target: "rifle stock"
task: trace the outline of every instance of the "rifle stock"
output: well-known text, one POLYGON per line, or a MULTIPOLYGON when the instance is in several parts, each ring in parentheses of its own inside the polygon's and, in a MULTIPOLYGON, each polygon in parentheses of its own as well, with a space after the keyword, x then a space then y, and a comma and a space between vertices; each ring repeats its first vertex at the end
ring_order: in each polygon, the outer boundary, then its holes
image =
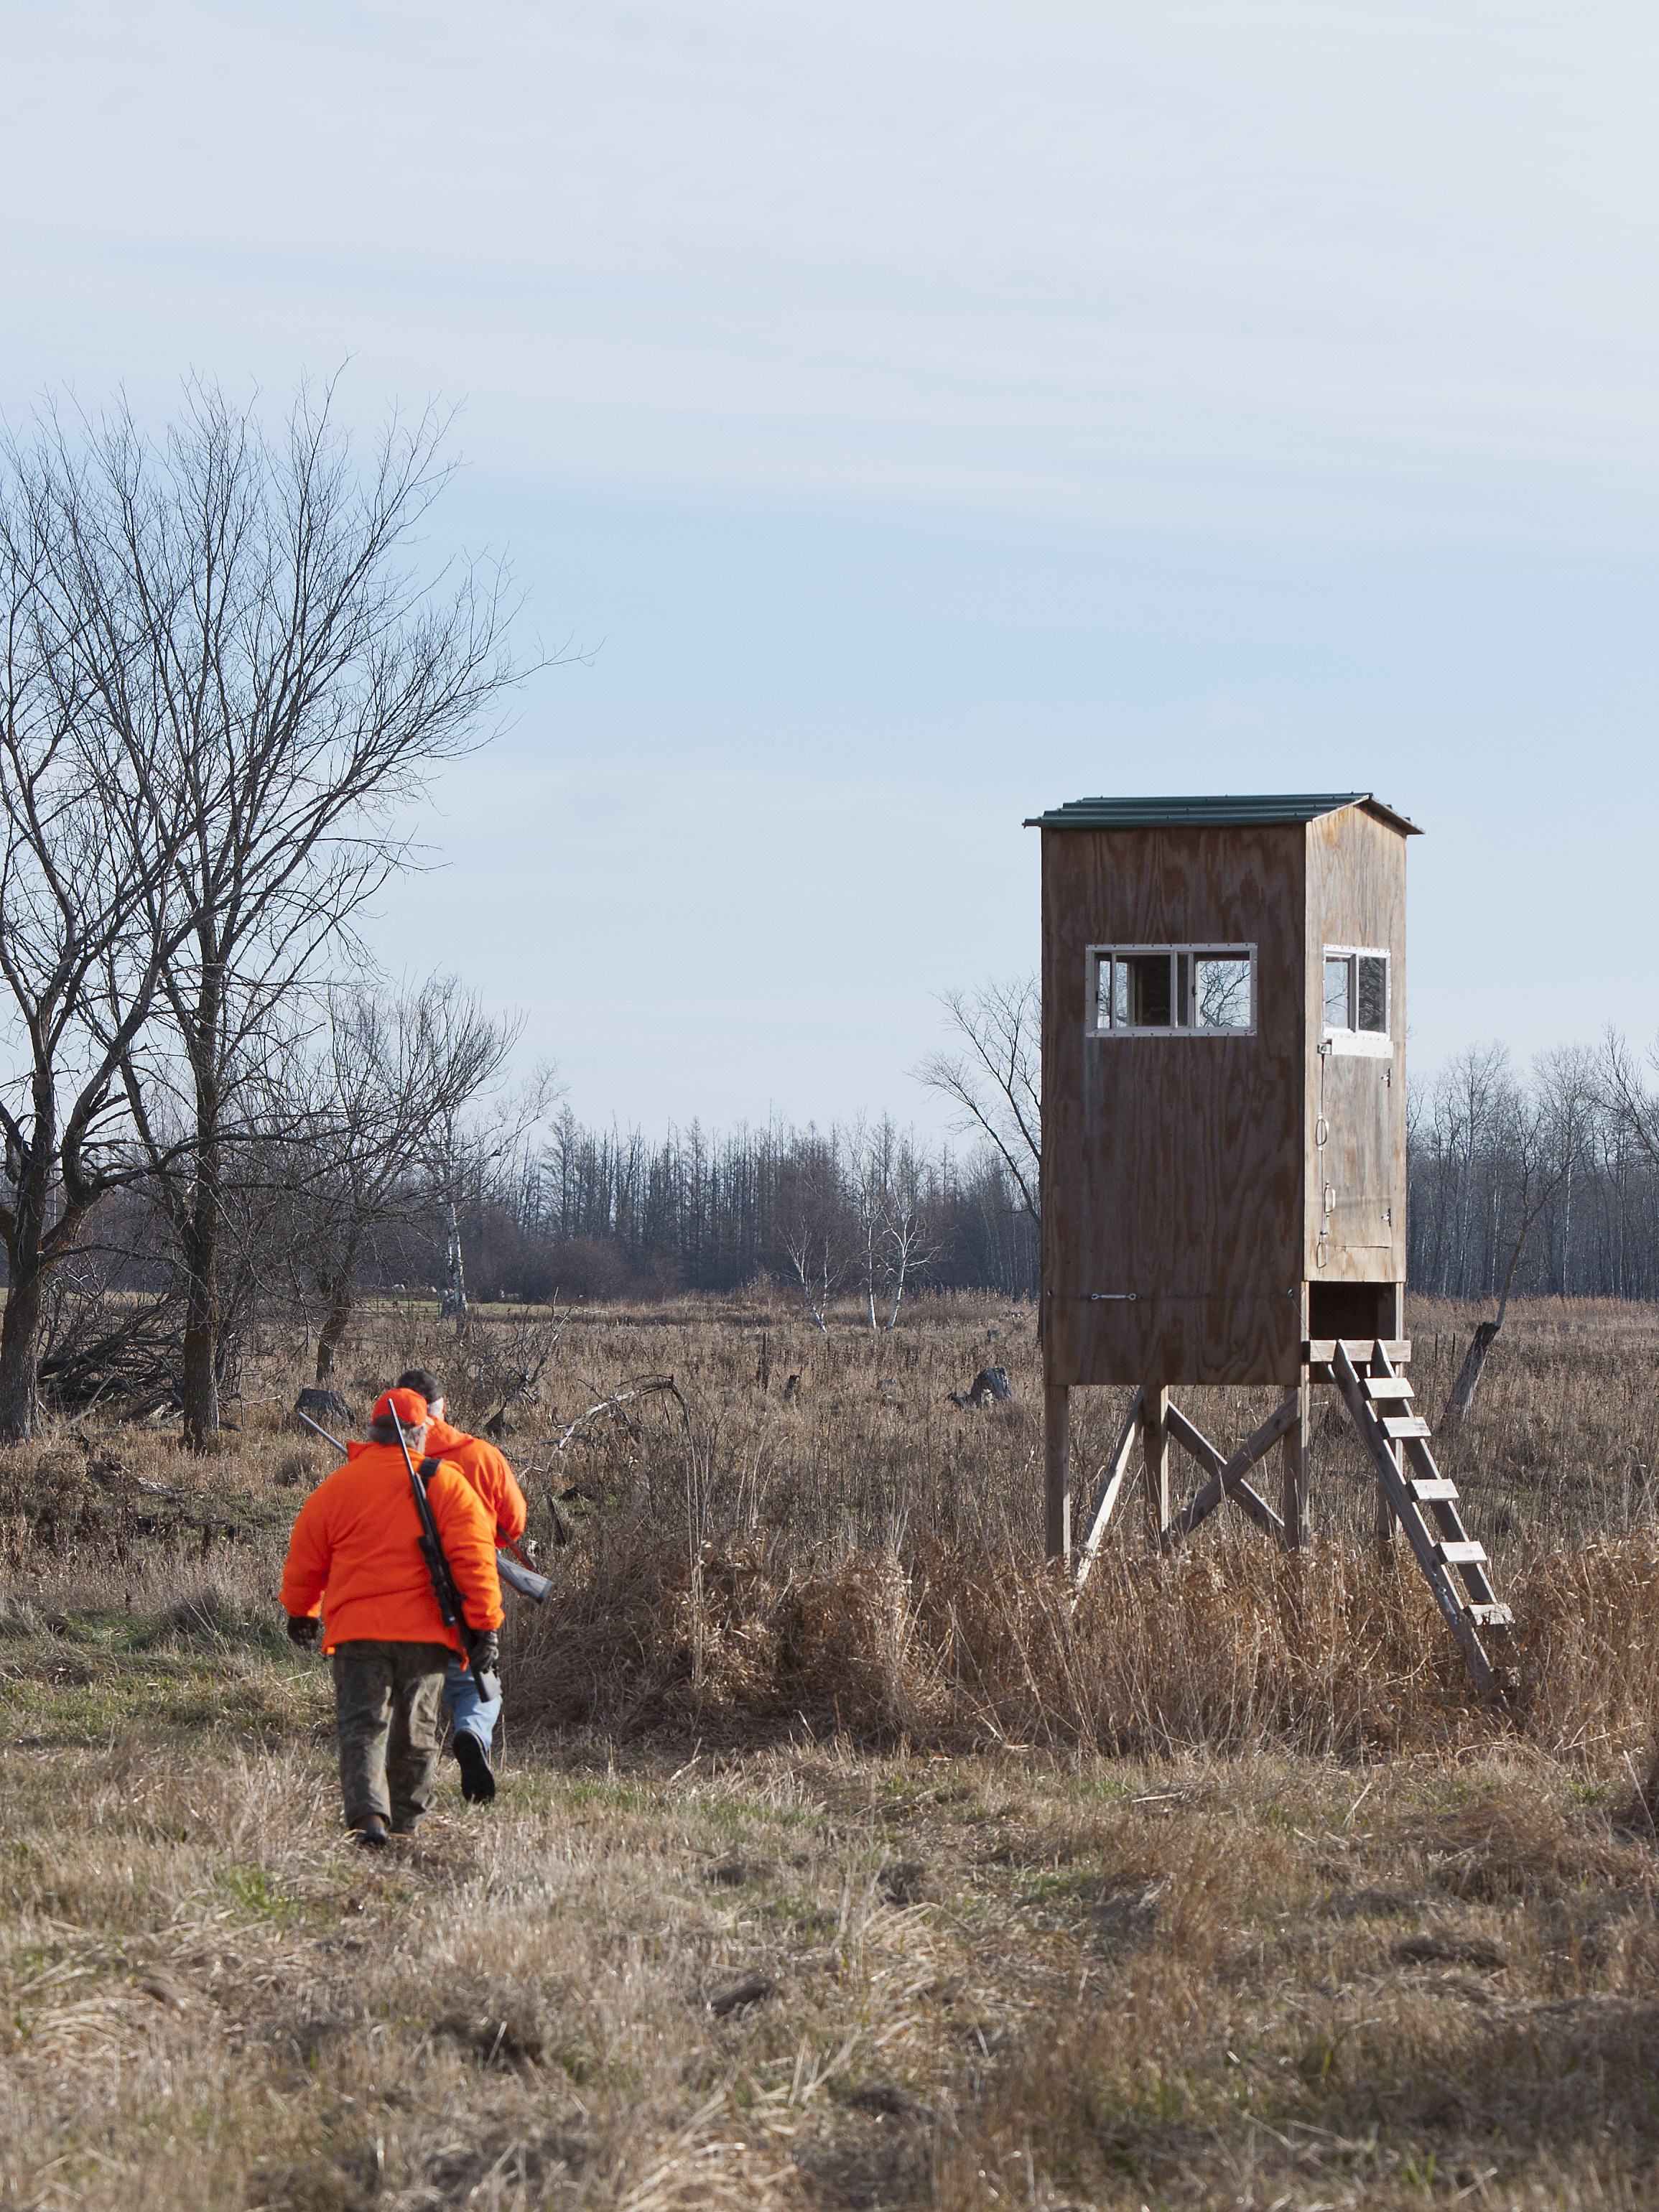
POLYGON ((497 1548, 498 1573, 502 1583, 539 1604, 544 1603, 551 1592, 552 1582, 522 1564, 505 1549, 497 1548))

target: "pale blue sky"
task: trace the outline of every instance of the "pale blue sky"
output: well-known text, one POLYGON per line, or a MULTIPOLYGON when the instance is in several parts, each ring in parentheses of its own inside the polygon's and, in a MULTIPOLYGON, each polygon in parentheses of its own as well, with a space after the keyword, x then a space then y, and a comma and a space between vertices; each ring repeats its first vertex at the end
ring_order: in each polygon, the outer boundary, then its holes
POLYGON ((510 549, 542 636, 592 653, 533 683, 511 737, 444 783, 430 833, 450 867, 388 901, 376 939, 395 968, 448 964, 530 1018, 526 1050, 557 1056, 579 1114, 646 1121, 936 1113, 904 1073, 939 1036, 935 993, 1034 963, 1037 848, 1021 816, 1093 791, 1374 787, 1431 832, 1412 848, 1412 1049, 1419 1069, 1475 1036, 1535 1047, 1659 1024, 1650 950, 1659 520, 1659 15, 1632 5, 752 5, 45 6, 0 0, 8 173, 0 234, 0 405, 13 422, 50 386, 96 404, 118 382, 159 421, 188 368, 283 404, 297 376, 351 361, 343 404, 356 421, 438 392, 459 400, 466 474, 438 516, 441 539, 510 549))

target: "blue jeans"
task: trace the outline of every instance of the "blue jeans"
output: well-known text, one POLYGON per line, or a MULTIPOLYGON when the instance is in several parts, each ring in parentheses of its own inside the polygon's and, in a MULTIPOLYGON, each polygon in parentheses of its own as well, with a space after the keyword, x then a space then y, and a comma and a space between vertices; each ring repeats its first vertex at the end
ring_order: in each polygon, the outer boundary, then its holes
POLYGON ((446 1669, 442 1696, 456 1733, 466 1733, 477 1737, 488 1754, 501 1705, 501 1697, 487 1700, 480 1695, 476 1677, 470 1668, 463 1668, 459 1659, 452 1656, 446 1669))

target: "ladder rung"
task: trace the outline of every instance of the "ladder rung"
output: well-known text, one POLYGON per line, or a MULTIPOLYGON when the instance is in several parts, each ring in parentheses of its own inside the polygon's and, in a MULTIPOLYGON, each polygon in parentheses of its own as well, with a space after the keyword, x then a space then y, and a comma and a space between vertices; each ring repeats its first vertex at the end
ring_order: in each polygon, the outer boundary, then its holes
POLYGON ((1505 1604, 1499 1602, 1486 1603, 1466 1603, 1463 1608, 1466 1616, 1479 1625, 1492 1627, 1506 1627, 1513 1625, 1513 1615, 1510 1608, 1505 1604))
POLYGON ((1409 1401, 1414 1396, 1413 1386, 1405 1377, 1386 1377, 1376 1378, 1367 1376, 1360 1378, 1366 1395, 1372 1401, 1393 1400, 1409 1401))
POLYGON ((1486 1561, 1487 1556, 1481 1543, 1474 1540, 1454 1540, 1437 1543, 1435 1549, 1437 1558, 1443 1564, 1460 1566, 1483 1564, 1486 1561))
POLYGON ((1457 1486, 1448 1479, 1442 1477, 1431 1478, 1412 1477, 1407 1479, 1407 1488, 1413 1499, 1419 1503, 1455 1500, 1458 1497, 1457 1486))
POLYGON ((1415 1415, 1380 1417, 1380 1425, 1385 1434, 1391 1439, 1427 1438, 1431 1433, 1431 1425, 1415 1415))

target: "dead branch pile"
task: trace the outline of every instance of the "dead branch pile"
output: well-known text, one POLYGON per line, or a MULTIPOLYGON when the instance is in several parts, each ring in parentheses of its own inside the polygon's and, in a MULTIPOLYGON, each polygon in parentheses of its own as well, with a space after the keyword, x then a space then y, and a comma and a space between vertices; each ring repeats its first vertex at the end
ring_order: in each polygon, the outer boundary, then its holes
POLYGON ((131 1417, 140 1418, 161 1407, 179 1405, 182 1386, 181 1311, 176 1301, 165 1298, 122 1299, 99 1296, 59 1300, 52 1316, 37 1370, 42 1395, 58 1407, 77 1412, 100 1403, 118 1402, 131 1417))

